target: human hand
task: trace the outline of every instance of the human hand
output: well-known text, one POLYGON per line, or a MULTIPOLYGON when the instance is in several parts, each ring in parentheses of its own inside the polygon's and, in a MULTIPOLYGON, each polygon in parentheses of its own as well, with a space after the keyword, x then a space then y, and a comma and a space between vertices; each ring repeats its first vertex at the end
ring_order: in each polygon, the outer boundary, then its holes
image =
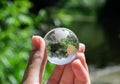
MULTIPOLYGON (((56 66, 50 78, 48 79, 47 84, 90 84, 90 80, 88 70, 87 64, 86 63, 84 54, 85 48, 83 44, 80 44, 79 52, 78 53, 76 59, 71 62, 71 63, 64 65, 56 65, 56 66)), ((32 55, 29 60, 28 65, 25 72, 23 80, 23 82, 21 83, 26 84, 41 84, 42 82, 42 77, 44 72, 44 68, 46 64, 47 56, 46 50, 45 47, 45 43, 43 39, 41 37, 37 36, 33 36, 32 41, 32 49, 33 47, 32 55)))
POLYGON ((78 51, 76 59, 71 62, 71 63, 64 65, 57 65, 54 70, 50 78, 48 79, 47 84, 91 84, 89 74, 88 68, 85 58, 84 54, 85 48, 84 44, 79 44, 79 53, 78 51))

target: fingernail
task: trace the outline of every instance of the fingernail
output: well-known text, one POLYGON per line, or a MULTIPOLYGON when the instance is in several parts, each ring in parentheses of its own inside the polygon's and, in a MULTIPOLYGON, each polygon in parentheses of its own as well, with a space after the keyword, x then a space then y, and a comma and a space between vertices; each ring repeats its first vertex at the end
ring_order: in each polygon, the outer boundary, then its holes
POLYGON ((45 43, 43 38, 39 36, 33 36, 32 39, 32 45, 33 53, 34 57, 40 57, 40 58, 44 56, 45 47, 45 43))
POLYGON ((80 65, 81 63, 79 59, 77 59, 73 61, 74 67, 74 68, 78 67, 79 63, 80 65))
POLYGON ((85 45, 81 43, 79 43, 79 52, 83 52, 84 54, 85 50, 85 45))
POLYGON ((35 50, 39 50, 40 48, 40 38, 39 40, 38 36, 33 36, 32 39, 32 49, 35 50))
POLYGON ((74 64, 78 64, 81 63, 79 59, 77 59, 73 61, 74 64))

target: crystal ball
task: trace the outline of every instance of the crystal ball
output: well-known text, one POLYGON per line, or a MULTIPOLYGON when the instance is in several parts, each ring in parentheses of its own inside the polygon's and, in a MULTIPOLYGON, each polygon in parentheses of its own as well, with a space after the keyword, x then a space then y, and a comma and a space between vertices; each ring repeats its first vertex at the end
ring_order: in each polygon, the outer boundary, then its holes
POLYGON ((69 63, 74 60, 78 51, 79 46, 79 42, 77 36, 72 31, 67 28, 55 28, 51 30, 45 35, 44 39, 46 44, 46 48, 48 53, 48 61, 49 61, 54 64, 61 65, 63 65, 69 63))

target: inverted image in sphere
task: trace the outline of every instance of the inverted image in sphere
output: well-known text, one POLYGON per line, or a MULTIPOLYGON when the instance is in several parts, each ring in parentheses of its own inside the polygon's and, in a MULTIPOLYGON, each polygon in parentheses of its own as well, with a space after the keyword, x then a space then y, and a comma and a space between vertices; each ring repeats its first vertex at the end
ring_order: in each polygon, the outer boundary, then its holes
POLYGON ((46 43, 46 46, 48 54, 48 60, 52 63, 59 65, 61 65, 66 64, 70 62, 74 59, 75 59, 77 51, 78 51, 79 46, 79 42, 77 36, 70 30, 66 28, 57 28, 53 29, 46 34, 44 38, 46 43))

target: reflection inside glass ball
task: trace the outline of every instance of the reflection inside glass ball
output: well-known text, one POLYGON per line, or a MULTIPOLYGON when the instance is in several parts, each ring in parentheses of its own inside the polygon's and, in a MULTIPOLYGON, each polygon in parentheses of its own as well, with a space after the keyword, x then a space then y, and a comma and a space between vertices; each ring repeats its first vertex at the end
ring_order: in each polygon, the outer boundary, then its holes
POLYGON ((56 28, 54 29, 53 29, 46 34, 44 38, 46 43, 46 47, 48 54, 48 60, 52 63, 59 65, 67 64, 68 63, 75 59, 77 51, 78 51, 79 43, 77 36, 70 30, 66 28, 56 28))

